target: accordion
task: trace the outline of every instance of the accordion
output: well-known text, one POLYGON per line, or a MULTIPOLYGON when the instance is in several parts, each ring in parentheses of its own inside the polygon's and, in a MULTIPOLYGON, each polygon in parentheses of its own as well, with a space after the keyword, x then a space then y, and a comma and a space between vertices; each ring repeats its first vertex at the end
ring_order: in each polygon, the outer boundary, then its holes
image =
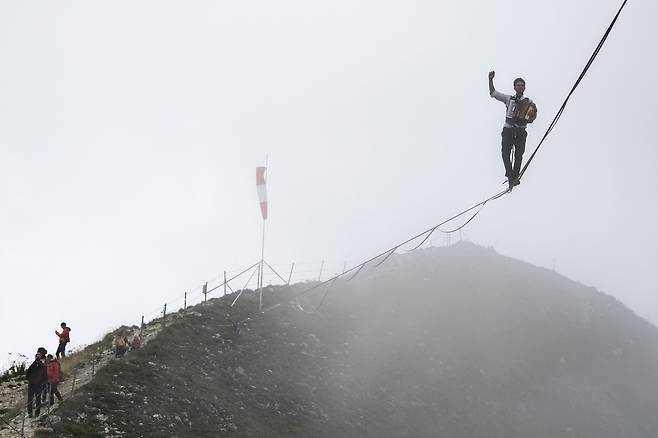
POLYGON ((531 123, 535 120, 537 113, 536 106, 531 100, 527 98, 520 99, 522 100, 517 100, 514 108, 512 118, 514 122, 519 123, 531 123))

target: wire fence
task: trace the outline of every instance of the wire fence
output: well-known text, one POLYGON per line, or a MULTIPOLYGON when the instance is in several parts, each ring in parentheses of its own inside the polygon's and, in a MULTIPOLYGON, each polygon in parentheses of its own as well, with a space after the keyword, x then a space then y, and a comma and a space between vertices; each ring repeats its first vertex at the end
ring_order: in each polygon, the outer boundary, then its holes
MULTIPOLYGON (((154 320, 162 318, 166 325, 168 315, 204 302, 211 298, 226 296, 232 294, 237 296, 231 303, 232 307, 244 292, 253 291, 250 287, 257 287, 256 280, 259 269, 263 266, 263 284, 272 285, 283 285, 306 281, 317 281, 327 263, 323 261, 314 264, 308 263, 303 265, 307 269, 294 271, 300 264, 292 263, 271 265, 265 261, 259 261, 246 268, 239 270, 226 271, 192 290, 172 298, 156 308, 144 313, 137 319, 128 323, 128 326, 138 326, 138 333, 147 328, 154 320), (317 269, 308 269, 314 265, 317 269)), ((68 376, 58 387, 58 393, 50 390, 55 388, 46 384, 34 394, 29 383, 27 398, 22 398, 19 414, 10 419, 0 416, 0 426, 4 426, 15 436, 30 436, 37 424, 30 421, 30 417, 42 414, 43 424, 52 426, 50 399, 58 394, 64 399, 73 396, 78 389, 92 379, 98 370, 116 355, 101 345, 101 350, 93 353, 89 361, 71 369, 68 376)), ((233 322, 224 326, 231 327, 237 334, 240 330, 240 323, 233 322)), ((69 359, 63 358, 62 363, 69 359)), ((67 357, 73 357, 76 353, 67 357)))

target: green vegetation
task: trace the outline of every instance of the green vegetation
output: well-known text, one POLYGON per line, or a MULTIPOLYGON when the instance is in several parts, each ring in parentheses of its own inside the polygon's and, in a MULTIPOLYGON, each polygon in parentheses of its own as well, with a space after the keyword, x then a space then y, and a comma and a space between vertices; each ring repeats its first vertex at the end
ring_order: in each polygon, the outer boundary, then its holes
POLYGON ((19 355, 19 359, 13 360, 9 368, 3 372, 0 376, 0 382, 7 382, 11 380, 24 378, 27 365, 27 358, 23 355, 19 355))
MULTIPOLYGON (((53 436, 198 437, 319 437, 485 436, 490 438, 593 436, 601 438, 651 436, 658 427, 654 409, 658 404, 658 331, 609 296, 569 280, 549 270, 537 268, 473 245, 462 244, 449 248, 434 249, 392 258, 378 270, 366 270, 352 282, 335 282, 319 313, 310 311, 322 300, 324 288, 263 314, 257 312, 257 295, 246 291, 234 307, 229 307, 233 296, 214 300, 166 317, 172 322, 142 349, 110 362, 92 381, 62 405, 53 436), (232 322, 242 320, 240 335, 233 330, 232 322)), ((283 302, 306 286, 270 289, 264 294, 265 306, 283 302)))

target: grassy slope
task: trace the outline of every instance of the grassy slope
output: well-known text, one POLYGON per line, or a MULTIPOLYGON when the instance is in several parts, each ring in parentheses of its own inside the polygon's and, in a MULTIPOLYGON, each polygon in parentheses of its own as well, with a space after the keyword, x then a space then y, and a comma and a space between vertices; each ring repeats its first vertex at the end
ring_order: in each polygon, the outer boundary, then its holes
POLYGON ((257 304, 253 297, 242 296, 237 308, 230 309, 227 301, 218 299, 197 307, 168 327, 142 350, 133 352, 124 359, 113 361, 62 410, 63 420, 56 428, 56 433, 77 436, 104 436, 122 431, 129 431, 128 436, 216 436, 220 433, 236 433, 242 436, 287 436, 308 433, 316 428, 320 432, 331 421, 326 412, 333 412, 332 402, 322 397, 327 371, 321 360, 328 349, 307 331, 316 318, 290 309, 283 309, 265 314, 246 324, 238 337, 234 333, 229 321, 247 317, 257 304), (108 417, 107 423, 97 419, 98 412, 108 417), (305 328, 296 326, 300 321, 305 328))
MULTIPOLYGON (((327 437, 346 436, 555 437, 586 436, 609 437, 649 437, 658 427, 653 409, 658 403, 658 357, 656 329, 607 296, 557 275, 470 245, 393 258, 384 269, 362 274, 357 281, 335 285, 320 315, 310 315, 288 306, 250 319, 237 337, 229 323, 250 316, 257 305, 255 296, 243 296, 235 308, 229 308, 229 301, 217 299, 189 310, 143 349, 109 365, 60 411, 64 420, 55 427, 57 436, 208 436, 310 436, 327 437)), ((278 289, 265 295, 269 302, 279 301, 294 291, 278 289)), ((318 303, 324 289, 304 298, 318 303)))

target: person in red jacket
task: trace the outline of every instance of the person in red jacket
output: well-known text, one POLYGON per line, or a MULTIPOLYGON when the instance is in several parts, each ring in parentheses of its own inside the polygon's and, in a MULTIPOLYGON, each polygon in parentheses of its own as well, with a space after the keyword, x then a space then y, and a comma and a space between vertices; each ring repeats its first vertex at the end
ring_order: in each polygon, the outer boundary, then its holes
POLYGON ((70 340, 70 329, 65 322, 61 323, 62 332, 55 331, 55 333, 59 338, 59 344, 57 349, 56 354, 57 359, 59 359, 61 353, 61 358, 65 358, 65 352, 66 346, 70 340))
POLYGON ((62 397, 58 389, 58 385, 60 378, 60 366, 59 361, 50 354, 48 354, 46 361, 47 373, 49 389, 50 398, 49 399, 50 406, 53 406, 54 402, 54 396, 56 396, 59 401, 62 401, 62 397))

